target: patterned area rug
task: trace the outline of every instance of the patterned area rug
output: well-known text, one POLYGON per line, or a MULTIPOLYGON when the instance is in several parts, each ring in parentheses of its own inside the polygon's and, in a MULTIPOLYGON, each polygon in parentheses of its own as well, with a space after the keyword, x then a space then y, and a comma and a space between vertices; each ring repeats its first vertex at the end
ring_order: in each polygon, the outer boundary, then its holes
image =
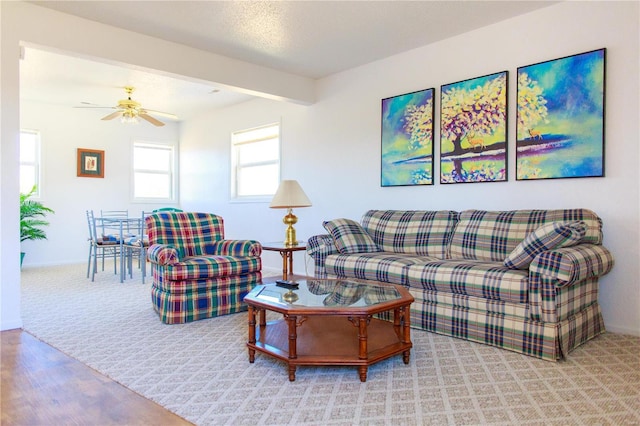
POLYGON ((479 424, 528 425, 603 425, 640 424, 640 337, 607 333, 572 352, 567 361, 553 363, 470 342, 412 329, 413 348, 409 365, 403 364, 401 355, 370 367, 367 383, 360 383, 356 367, 298 367, 295 382, 289 382, 285 364, 257 353, 255 364, 249 364, 246 346, 248 317, 242 313, 181 325, 163 325, 153 310, 150 298, 150 284, 141 284, 139 274, 121 284, 107 264, 94 283, 85 277, 85 264, 22 270, 22 308, 25 330, 74 358, 198 425, 299 425, 303 424, 358 425, 475 425, 479 424))

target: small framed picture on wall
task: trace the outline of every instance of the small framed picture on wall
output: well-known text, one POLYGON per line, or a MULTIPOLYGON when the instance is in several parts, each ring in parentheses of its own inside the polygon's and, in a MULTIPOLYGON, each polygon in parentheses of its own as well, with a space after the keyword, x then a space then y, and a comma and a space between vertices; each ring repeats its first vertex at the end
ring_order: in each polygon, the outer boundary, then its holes
POLYGON ((77 176, 80 177, 104 178, 104 150, 97 150, 78 148, 77 151, 77 176))

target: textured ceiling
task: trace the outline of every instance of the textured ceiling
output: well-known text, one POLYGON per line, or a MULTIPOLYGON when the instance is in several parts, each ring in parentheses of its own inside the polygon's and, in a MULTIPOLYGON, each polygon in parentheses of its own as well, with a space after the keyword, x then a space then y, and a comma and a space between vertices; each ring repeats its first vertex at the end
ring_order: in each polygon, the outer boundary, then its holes
MULTIPOLYGON (((88 19, 274 69, 311 78, 319 78, 460 34, 556 3, 544 1, 45 1, 32 1, 30 3, 88 19)), ((163 109, 185 116, 177 109, 185 106, 166 104, 153 98, 144 99, 144 79, 154 80, 162 77, 145 77, 130 70, 119 72, 108 66, 95 63, 107 67, 103 73, 91 68, 98 75, 103 76, 112 73, 121 80, 84 81, 84 85, 100 85, 111 88, 113 101, 121 98, 117 88, 129 84, 140 86, 137 95, 148 108, 163 109)), ((164 87, 166 94, 198 92, 198 98, 210 106, 221 106, 246 99, 245 95, 219 93, 215 96, 210 96, 211 87, 170 79, 165 81, 155 80, 152 87, 164 87)), ((71 80, 84 78, 79 71, 69 75, 65 70, 76 69, 61 64, 49 53, 39 58, 53 61, 45 68, 49 73, 54 66, 64 66, 63 70, 53 73, 66 83, 64 94, 75 97, 77 101, 104 102, 97 86, 93 92, 76 92, 71 80)), ((27 85, 33 88, 28 96, 42 96, 52 91, 47 85, 57 84, 53 79, 38 79, 36 70, 32 70, 27 85)))

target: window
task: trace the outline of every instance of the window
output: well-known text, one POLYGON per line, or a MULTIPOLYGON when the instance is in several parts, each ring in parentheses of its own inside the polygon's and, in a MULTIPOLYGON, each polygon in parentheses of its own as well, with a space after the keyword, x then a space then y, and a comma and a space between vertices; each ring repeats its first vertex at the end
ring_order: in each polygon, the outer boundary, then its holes
POLYGON ((261 127, 232 133, 232 167, 231 188, 232 198, 239 199, 261 198, 275 194, 278 187, 280 175, 280 124, 272 124, 261 127))
POLYGON ((20 133, 20 175, 19 179, 20 193, 29 193, 35 184, 36 186, 36 191, 33 196, 40 197, 40 134, 35 131, 22 130, 20 133))
POLYGON ((176 173, 175 148, 173 144, 146 142, 139 142, 135 141, 133 145, 133 197, 135 200, 158 201, 176 201, 176 196, 175 192, 176 184, 176 173))

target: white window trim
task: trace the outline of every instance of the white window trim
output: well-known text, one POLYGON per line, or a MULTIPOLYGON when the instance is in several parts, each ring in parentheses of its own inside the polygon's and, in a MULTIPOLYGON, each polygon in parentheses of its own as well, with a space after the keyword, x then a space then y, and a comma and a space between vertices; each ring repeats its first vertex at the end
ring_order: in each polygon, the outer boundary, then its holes
POLYGON ((267 124, 232 132, 230 136, 231 152, 231 176, 230 203, 261 203, 270 202, 274 194, 270 194, 257 196, 237 196, 237 189, 238 161, 235 146, 259 141, 263 139, 257 139, 235 144, 233 138, 235 134, 243 133, 274 126, 278 126, 278 158, 274 161, 269 161, 252 163, 252 165, 277 164, 278 168, 278 181, 280 180, 282 159, 282 125, 281 121, 275 121, 267 124))
POLYGON ((41 186, 42 180, 42 147, 41 134, 39 131, 30 129, 20 129, 20 138, 23 133, 29 133, 33 134, 37 136, 37 140, 35 150, 35 159, 33 163, 29 162, 22 162, 20 159, 19 168, 23 165, 34 165, 36 169, 34 179, 36 187, 36 191, 34 193, 31 198, 36 199, 40 199, 42 196, 42 190, 41 186))
MULTIPOLYGON (((159 204, 177 204, 179 199, 179 194, 178 190, 179 186, 179 151, 177 142, 170 141, 166 141, 138 139, 134 139, 131 144, 130 187, 130 198, 132 203, 159 204), (143 145, 154 146, 161 146, 170 148, 172 151, 172 161, 171 186, 170 190, 171 198, 151 198, 135 197, 135 173, 136 171, 134 163, 134 147, 143 145)), ((152 173, 165 174, 155 171, 146 171, 152 173)))

